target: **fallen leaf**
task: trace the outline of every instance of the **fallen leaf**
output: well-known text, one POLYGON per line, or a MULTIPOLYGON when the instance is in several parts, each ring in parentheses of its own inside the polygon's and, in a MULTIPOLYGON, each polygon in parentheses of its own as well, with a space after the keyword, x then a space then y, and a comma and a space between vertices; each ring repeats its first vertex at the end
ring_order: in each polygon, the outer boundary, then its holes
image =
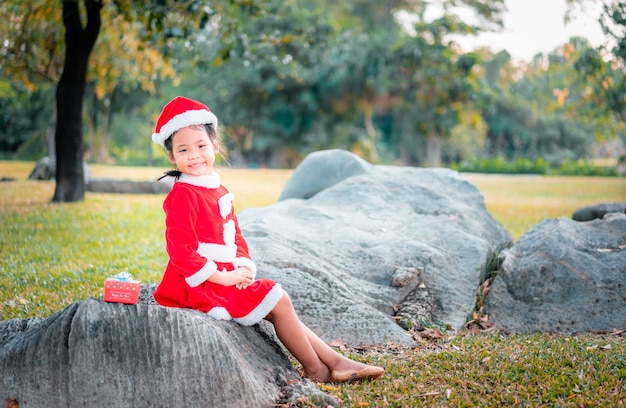
POLYGON ((420 332, 420 336, 425 339, 430 340, 438 340, 443 338, 444 337, 441 331, 440 330, 435 328, 436 329, 425 329, 424 331, 420 332))
POLYGON ((434 391, 433 392, 429 392, 416 395, 416 397, 420 397, 433 396, 440 395, 441 393, 442 392, 434 391))

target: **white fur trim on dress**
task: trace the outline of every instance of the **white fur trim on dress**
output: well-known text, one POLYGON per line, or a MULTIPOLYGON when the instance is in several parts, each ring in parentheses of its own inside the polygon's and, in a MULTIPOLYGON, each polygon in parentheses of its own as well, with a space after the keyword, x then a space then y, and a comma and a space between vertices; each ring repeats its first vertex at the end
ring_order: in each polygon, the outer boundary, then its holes
POLYGON ((275 283, 274 287, 272 288, 258 306, 247 315, 240 318, 233 318, 238 323, 247 326, 253 325, 259 322, 271 312, 283 295, 283 291, 281 286, 279 283, 275 283))
POLYGON ((227 245, 231 245, 235 244, 235 232, 236 234, 235 224, 233 220, 229 220, 228 222, 223 224, 223 235, 224 243, 227 245))
POLYGON ((206 264, 198 271, 192 275, 185 278, 185 280, 189 286, 194 287, 198 286, 204 282, 212 275, 217 271, 217 265, 212 260, 208 259, 207 260, 206 264))
POLYGON ((158 144, 165 148, 164 143, 173 133, 183 128, 193 125, 213 124, 216 129, 218 125, 218 121, 216 116, 211 112, 204 109, 198 110, 189 110, 172 117, 166 124, 161 127, 159 133, 153 133, 152 138, 153 142, 158 144))
POLYGON ((208 175, 196 176, 183 173, 176 182, 181 182, 197 186, 212 189, 217 189, 220 185, 220 178, 219 174, 215 173, 208 175))
POLYGON ((234 194, 232 193, 228 193, 223 196, 219 198, 218 203, 220 211, 220 214, 224 220, 231 213, 232 209, 232 205, 234 198, 234 194))
POLYGON ((233 264, 235 268, 242 267, 246 267, 252 271, 254 279, 256 276, 257 269, 255 263, 250 259, 242 257, 237 257, 233 262, 233 264))
POLYGON ((227 310, 223 307, 215 307, 210 310, 207 313, 208 316, 217 320, 232 320, 232 317, 227 310))
POLYGON ((234 244, 229 245, 225 245, 209 243, 204 243, 200 242, 198 246, 197 253, 202 256, 206 258, 215 262, 232 263, 236 258, 237 250, 237 246, 234 244))

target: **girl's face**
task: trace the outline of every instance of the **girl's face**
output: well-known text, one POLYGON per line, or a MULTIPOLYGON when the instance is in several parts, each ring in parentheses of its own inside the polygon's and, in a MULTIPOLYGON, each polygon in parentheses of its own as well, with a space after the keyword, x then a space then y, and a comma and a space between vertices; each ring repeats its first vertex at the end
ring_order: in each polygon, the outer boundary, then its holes
POLYGON ((215 162, 215 155, 218 151, 219 147, 217 143, 210 140, 209 136, 204 128, 200 127, 187 127, 181 129, 172 136, 172 150, 169 154, 170 162, 175 165, 177 169, 183 173, 196 176, 209 175, 213 175, 213 166, 215 162))

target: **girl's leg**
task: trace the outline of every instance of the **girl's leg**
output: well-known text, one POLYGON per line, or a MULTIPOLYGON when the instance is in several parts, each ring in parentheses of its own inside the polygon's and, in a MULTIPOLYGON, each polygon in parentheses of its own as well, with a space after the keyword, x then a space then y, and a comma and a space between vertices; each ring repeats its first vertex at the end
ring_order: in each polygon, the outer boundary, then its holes
POLYGON ((309 341, 319 358, 330 370, 359 370, 368 366, 362 363, 351 360, 348 358, 337 352, 321 339, 309 328, 302 322, 301 323, 309 341))
POLYGON ((369 379, 373 380, 382 376, 386 371, 381 367, 373 366, 354 361, 336 352, 316 335, 316 334, 302 323, 304 329, 311 344, 320 358, 330 370, 330 380, 333 382, 348 382, 369 379))
POLYGON ((305 325, 301 323, 293 307, 291 300, 285 291, 283 296, 274 308, 266 318, 268 320, 273 323, 277 336, 285 346, 302 365, 306 374, 311 377, 323 381, 330 381, 330 370, 320 357, 311 343, 305 325))
POLYGON ((299 319, 287 294, 283 291, 283 296, 279 302, 266 318, 273 323, 278 337, 285 346, 303 366, 305 372, 308 376, 321 381, 333 381, 340 382, 357 380, 369 378, 374 379, 379 377, 385 372, 382 368, 368 365, 354 361, 338 353, 329 346, 304 324, 299 319))

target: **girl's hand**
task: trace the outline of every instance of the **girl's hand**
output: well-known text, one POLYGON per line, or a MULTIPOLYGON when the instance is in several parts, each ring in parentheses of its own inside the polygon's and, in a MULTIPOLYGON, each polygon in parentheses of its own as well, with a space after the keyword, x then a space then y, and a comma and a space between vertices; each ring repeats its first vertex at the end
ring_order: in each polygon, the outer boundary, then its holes
POLYGON ((208 281, 225 286, 235 286, 239 289, 244 289, 250 285, 254 280, 254 274, 249 268, 245 267, 240 267, 228 272, 225 268, 221 271, 218 271, 210 276, 208 279, 208 281))
POLYGON ((247 288, 254 281, 254 277, 252 272, 249 268, 245 267, 239 267, 230 273, 236 273, 238 276, 238 281, 235 285, 239 290, 247 288))

